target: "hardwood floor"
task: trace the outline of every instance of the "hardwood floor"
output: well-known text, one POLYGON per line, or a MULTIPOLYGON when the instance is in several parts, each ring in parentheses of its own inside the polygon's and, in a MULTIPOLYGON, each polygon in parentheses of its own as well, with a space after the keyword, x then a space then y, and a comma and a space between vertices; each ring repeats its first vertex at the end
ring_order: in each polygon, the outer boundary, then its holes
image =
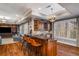
POLYGON ((28 55, 27 50, 25 54, 24 55, 24 50, 23 52, 24 48, 23 46, 22 48, 22 44, 18 42, 16 43, 15 43, 4 45, 0 45, 0 56, 23 56, 28 55))
POLYGON ((57 56, 79 56, 79 48, 77 47, 75 47, 68 45, 60 43, 57 43, 57 56))
MULTIPOLYGON (((22 46, 22 44, 18 42, 16 43, 9 44, 5 45, 0 45, 0 56, 29 56, 31 54, 28 54, 28 50, 24 48, 26 47, 22 46)), ((67 45, 59 43, 57 45, 57 56, 79 56, 79 48, 67 45)))

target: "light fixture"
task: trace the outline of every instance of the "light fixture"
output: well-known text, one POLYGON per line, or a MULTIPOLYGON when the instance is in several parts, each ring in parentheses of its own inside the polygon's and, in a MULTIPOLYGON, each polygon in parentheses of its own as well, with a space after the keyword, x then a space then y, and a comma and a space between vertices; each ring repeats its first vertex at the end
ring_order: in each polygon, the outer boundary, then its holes
POLYGON ((12 19, 9 17, 5 17, 5 19, 12 19))
POLYGON ((54 22, 56 18, 55 14, 54 16, 53 14, 53 10, 54 10, 52 6, 50 5, 46 7, 49 8, 50 8, 51 12, 51 14, 47 16, 47 20, 51 21, 49 22, 54 22))
POLYGON ((5 19, 3 18, 8 19, 12 19, 10 17, 6 16, 0 16, 0 18, 5 19))
POLYGON ((38 10, 41 10, 43 8, 38 8, 38 10))
POLYGON ((16 17, 18 17, 20 16, 16 14, 16 17))
MULTIPOLYGON (((4 16, 3 18, 0 18, 0 23, 6 23, 7 22, 7 18, 6 20, 4 16)), ((0 15, 0 17, 1 17, 1 16, 0 15)))
POLYGON ((52 31, 49 31, 49 33, 52 33, 51 39, 54 39, 54 21, 56 20, 56 16, 54 14, 53 10, 54 10, 52 6, 50 5, 49 5, 45 8, 50 8, 51 12, 51 14, 47 16, 47 20, 51 22, 52 23, 52 27, 53 27, 52 31))
POLYGON ((54 22, 56 18, 56 16, 54 15, 51 15, 47 16, 47 18, 50 22, 54 22))
POLYGON ((6 23, 7 20, 2 20, 2 23, 6 23))
POLYGON ((7 19, 6 21, 5 17, 3 17, 2 22, 2 23, 6 23, 7 19))

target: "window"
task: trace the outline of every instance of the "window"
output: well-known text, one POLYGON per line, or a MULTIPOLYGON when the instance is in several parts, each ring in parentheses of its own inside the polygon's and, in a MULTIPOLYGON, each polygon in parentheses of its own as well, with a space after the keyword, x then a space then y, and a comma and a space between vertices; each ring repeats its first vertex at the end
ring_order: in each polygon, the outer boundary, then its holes
POLYGON ((76 27, 77 29, 76 22, 76 18, 72 19, 66 20, 55 22, 54 27, 54 37, 57 38, 65 38, 72 39, 76 39, 76 27))
POLYGON ((20 34, 23 35, 24 33, 24 25, 20 25, 20 34))
POLYGON ((28 34, 28 23, 25 23, 24 26, 24 34, 28 34))

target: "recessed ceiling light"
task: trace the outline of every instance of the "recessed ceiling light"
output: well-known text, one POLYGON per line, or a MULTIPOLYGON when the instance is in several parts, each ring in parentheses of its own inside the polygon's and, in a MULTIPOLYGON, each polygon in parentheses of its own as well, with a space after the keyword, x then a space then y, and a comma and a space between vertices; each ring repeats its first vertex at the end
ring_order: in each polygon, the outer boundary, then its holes
POLYGON ((2 23, 6 23, 7 20, 2 20, 2 23))
POLYGON ((12 19, 9 17, 5 17, 5 19, 12 19))
POLYGON ((2 20, 4 22, 7 20, 2 20))
POLYGON ((43 8, 38 8, 38 10, 41 10, 43 8))
POLYGON ((20 16, 16 14, 16 17, 18 17, 20 16))
POLYGON ((4 16, 0 16, 0 18, 5 19, 12 19, 10 17, 4 16))

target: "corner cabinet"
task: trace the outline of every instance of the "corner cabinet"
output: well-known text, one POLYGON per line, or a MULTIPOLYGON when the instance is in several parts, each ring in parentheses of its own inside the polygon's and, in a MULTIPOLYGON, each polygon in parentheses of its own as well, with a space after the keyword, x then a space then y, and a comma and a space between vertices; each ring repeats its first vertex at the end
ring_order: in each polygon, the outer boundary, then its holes
POLYGON ((34 21, 34 31, 38 31, 42 28, 41 27, 42 24, 40 20, 36 18, 34 21))
POLYGON ((47 31, 51 31, 52 29, 52 23, 48 21, 40 20, 42 19, 35 18, 34 21, 34 31, 38 31, 42 30, 47 31))

